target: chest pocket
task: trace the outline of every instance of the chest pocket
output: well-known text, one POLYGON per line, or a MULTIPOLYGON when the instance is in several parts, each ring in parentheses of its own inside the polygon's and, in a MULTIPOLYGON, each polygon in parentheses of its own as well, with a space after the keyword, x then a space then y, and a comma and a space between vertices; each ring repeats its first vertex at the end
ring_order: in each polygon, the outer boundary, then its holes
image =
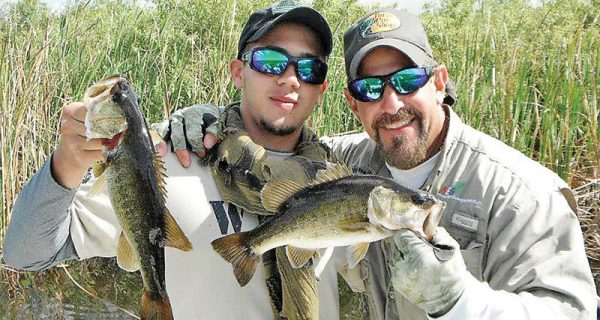
MULTIPOLYGON (((448 232, 460 245, 461 253, 467 269, 474 277, 483 282, 483 266, 484 260, 483 255, 485 251, 486 240, 482 230, 486 230, 483 225, 484 221, 477 220, 477 224, 470 224, 475 228, 464 227, 469 225, 452 222, 452 219, 447 218, 444 222, 444 226, 448 232)), ((458 212, 457 216, 464 217, 464 214, 458 212)))
POLYGON ((486 241, 487 219, 484 218, 480 208, 471 204, 471 202, 461 201, 445 196, 441 196, 442 200, 446 201, 447 205, 440 223, 448 232, 460 245, 461 253, 467 269, 478 280, 483 281, 483 266, 485 262, 484 256, 486 245, 486 241))

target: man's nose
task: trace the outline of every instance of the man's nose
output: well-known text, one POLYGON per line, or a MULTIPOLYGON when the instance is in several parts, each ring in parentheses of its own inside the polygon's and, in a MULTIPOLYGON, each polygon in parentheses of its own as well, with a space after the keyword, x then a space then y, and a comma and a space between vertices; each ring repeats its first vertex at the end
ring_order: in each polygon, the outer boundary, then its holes
POLYGON ((278 84, 283 85, 288 85, 295 89, 299 88, 300 84, 300 81, 297 76, 295 66, 291 63, 286 69, 283 74, 279 75, 277 80, 278 84))
POLYGON ((400 95, 388 84, 386 84, 382 96, 380 103, 380 107, 383 111, 388 113, 393 114, 397 113, 399 109, 404 107, 404 103, 400 95))

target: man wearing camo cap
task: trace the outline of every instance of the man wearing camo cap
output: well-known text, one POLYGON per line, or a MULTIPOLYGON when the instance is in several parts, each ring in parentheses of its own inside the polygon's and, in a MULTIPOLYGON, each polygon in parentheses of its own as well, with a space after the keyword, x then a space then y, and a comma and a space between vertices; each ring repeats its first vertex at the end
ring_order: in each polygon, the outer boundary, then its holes
POLYGON ((439 228, 430 243, 407 230, 400 231, 393 237, 372 246, 360 267, 361 280, 353 284, 353 288, 367 293, 372 319, 595 319, 596 296, 594 284, 584 248, 583 237, 576 214, 576 202, 570 187, 554 173, 516 150, 462 122, 451 107, 456 100, 453 90, 449 90, 449 72, 444 65, 436 62, 420 19, 408 13, 391 9, 380 9, 370 13, 349 28, 344 35, 344 52, 348 83, 344 93, 351 110, 363 125, 366 132, 330 140, 332 150, 355 169, 387 177, 433 193, 447 203, 439 228), (455 248, 451 258, 437 256, 435 247, 455 248))

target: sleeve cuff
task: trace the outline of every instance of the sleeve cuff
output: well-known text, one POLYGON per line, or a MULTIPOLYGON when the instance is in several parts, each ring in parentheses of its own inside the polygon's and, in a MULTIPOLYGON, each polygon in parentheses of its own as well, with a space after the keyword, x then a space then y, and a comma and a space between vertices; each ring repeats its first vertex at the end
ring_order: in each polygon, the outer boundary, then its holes
POLYGON ((455 305, 449 312, 442 316, 435 318, 428 316, 428 319, 437 320, 478 319, 487 304, 488 296, 489 298, 492 290, 486 283, 482 283, 473 277, 470 273, 466 272, 465 281, 465 288, 461 296, 455 305))

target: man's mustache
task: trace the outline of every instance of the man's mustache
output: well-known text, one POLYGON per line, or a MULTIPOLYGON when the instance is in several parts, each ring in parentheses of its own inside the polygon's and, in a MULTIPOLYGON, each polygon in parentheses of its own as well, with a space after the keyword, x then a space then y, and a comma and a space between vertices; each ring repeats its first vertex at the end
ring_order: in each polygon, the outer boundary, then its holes
POLYGON ((374 130, 378 130, 380 128, 396 122, 414 118, 419 116, 421 115, 412 109, 408 108, 400 108, 397 113, 393 114, 385 113, 380 116, 374 121, 372 126, 374 130))

